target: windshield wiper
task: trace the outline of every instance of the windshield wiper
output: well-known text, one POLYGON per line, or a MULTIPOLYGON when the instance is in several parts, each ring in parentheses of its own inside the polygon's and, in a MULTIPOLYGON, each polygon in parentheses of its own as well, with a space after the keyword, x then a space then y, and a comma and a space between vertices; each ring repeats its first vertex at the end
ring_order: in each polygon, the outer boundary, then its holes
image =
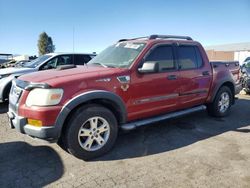
POLYGON ((94 64, 100 65, 106 68, 115 68, 115 66, 103 64, 104 63, 91 63, 94 64))
POLYGON ((109 67, 101 63, 91 63, 93 64, 100 65, 106 68, 109 67))

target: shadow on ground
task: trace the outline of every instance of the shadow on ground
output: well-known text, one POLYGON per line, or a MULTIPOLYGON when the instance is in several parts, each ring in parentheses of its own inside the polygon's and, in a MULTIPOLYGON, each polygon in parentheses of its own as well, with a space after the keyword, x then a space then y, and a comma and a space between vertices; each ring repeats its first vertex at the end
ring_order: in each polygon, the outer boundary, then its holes
POLYGON ((0 114, 7 113, 8 111, 8 103, 6 102, 2 103, 0 103, 0 114))
POLYGON ((32 146, 24 142, 11 142, 7 143, 0 143, 0 187, 42 187, 47 185, 59 179, 63 175, 64 171, 63 164, 58 154, 51 148, 47 146, 32 146))
POLYGON ((202 112, 193 114, 186 117, 179 118, 175 120, 161 122, 151 126, 145 127, 123 134, 119 135, 117 142, 113 150, 104 156, 100 158, 96 159, 96 161, 109 160, 115 160, 139 157, 161 153, 187 146, 194 143, 226 132, 231 131, 243 132, 243 134, 250 132, 250 130, 242 128, 250 125, 250 110, 249 106, 250 104, 250 100, 239 99, 236 104, 232 108, 231 112, 229 116, 224 118, 215 118, 208 116, 206 112, 202 112))

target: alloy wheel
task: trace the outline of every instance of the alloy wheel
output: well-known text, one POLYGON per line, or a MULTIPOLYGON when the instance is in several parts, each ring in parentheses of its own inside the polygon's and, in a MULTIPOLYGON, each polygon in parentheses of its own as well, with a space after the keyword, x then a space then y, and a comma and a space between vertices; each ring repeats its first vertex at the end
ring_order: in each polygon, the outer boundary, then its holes
POLYGON ((101 149, 107 142, 109 138, 110 132, 110 126, 108 122, 104 118, 100 117, 92 117, 85 121, 79 130, 78 136, 78 140, 80 145, 84 150, 91 151, 95 151, 101 149))
POLYGON ((228 109, 230 105, 230 97, 228 93, 227 92, 223 92, 220 97, 218 105, 219 109, 219 110, 221 113, 225 113, 228 109))

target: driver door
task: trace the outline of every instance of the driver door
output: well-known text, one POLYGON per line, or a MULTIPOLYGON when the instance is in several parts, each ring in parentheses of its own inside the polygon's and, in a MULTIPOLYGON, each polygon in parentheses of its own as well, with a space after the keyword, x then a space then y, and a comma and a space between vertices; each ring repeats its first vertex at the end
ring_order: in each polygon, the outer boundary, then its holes
POLYGON ((144 62, 155 61, 159 63, 159 71, 151 73, 141 73, 137 72, 131 75, 131 86, 130 90, 132 95, 130 107, 128 108, 129 116, 128 118, 131 120, 139 119, 152 116, 166 113, 171 111, 176 110, 178 104, 179 92, 179 75, 176 64, 173 46, 170 44, 162 44, 154 47, 150 51, 149 55, 146 56, 144 62))

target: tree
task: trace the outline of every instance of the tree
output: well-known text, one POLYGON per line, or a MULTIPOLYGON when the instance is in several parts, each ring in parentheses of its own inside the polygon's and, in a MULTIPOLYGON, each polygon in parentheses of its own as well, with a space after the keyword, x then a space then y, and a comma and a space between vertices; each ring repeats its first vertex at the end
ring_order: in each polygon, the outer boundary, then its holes
POLYGON ((43 32, 39 35, 38 46, 39 55, 43 55, 49 53, 54 52, 55 48, 54 44, 53 46, 53 41, 51 37, 47 35, 47 33, 45 32, 43 32))

